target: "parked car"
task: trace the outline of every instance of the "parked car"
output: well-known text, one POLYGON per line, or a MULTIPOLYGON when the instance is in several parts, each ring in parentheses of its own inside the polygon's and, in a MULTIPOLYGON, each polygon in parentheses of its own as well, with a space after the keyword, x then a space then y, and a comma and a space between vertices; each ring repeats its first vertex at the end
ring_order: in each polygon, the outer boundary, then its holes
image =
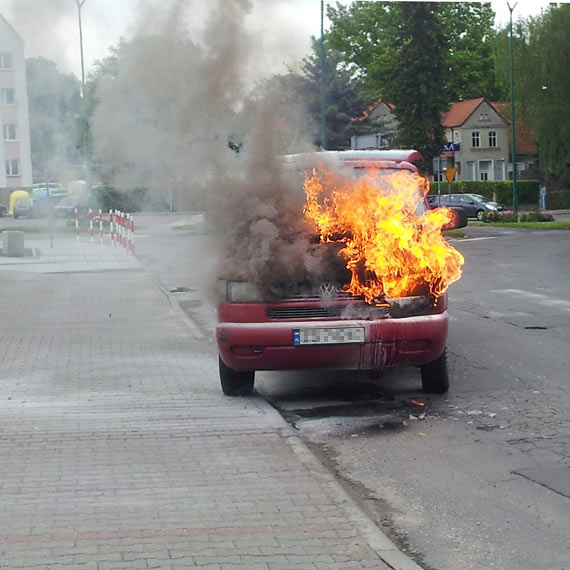
POLYGON ((441 194, 440 196, 436 195, 430 195, 428 199, 431 206, 460 207, 464 209, 468 218, 474 218, 481 220, 484 213, 491 211, 504 211, 505 207, 495 201, 490 201, 482 195, 474 194, 441 194))
MULTIPOLYGON (((399 298, 384 298, 379 305, 366 303, 363 297, 347 293, 343 285, 350 281, 350 272, 336 250, 324 250, 334 260, 321 282, 308 279, 293 287, 289 284, 275 284, 270 300, 253 283, 225 280, 219 281, 221 300, 218 306, 217 342, 219 351, 219 374, 223 393, 230 396, 249 394, 253 390, 255 371, 265 370, 335 369, 380 369, 398 366, 416 366, 420 368, 422 387, 426 393, 445 393, 449 386, 446 356, 446 342, 448 327, 447 293, 434 297, 427 289, 399 298)), ((321 161, 324 157, 336 162, 334 168, 345 169, 348 176, 357 178, 376 168, 379 176, 403 172, 417 185, 418 205, 415 214, 421 216, 430 209, 414 174, 418 169, 411 163, 421 157, 417 151, 409 150, 359 151, 327 152, 284 157, 285 166, 307 172, 306 162, 295 157, 306 157, 310 161, 321 161)), ((338 246, 317 239, 316 248, 334 248, 338 246)), ((462 227, 468 222, 458 216, 449 227, 462 227)))
POLYGON ((76 209, 80 216, 84 215, 87 211, 87 202, 79 198, 73 197, 65 197, 55 206, 53 210, 55 216, 60 217, 74 217, 76 209))
POLYGON ((22 217, 26 217, 30 218, 34 217, 34 203, 32 198, 27 197, 23 197, 17 199, 14 204, 13 209, 13 215, 15 220, 22 217))

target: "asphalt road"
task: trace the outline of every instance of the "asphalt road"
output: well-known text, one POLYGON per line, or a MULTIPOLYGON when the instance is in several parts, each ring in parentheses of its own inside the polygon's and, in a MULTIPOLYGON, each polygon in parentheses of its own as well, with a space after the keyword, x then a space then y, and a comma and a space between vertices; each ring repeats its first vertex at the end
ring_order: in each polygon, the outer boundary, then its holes
MULTIPOLYGON (((411 369, 389 371, 380 379, 367 374, 318 372, 257 374, 256 389, 284 414, 371 515, 426 568, 444 570, 495 568, 506 570, 570 569, 570 395, 568 366, 570 338, 570 232, 560 231, 532 231, 468 228, 468 239, 453 242, 466 258, 463 278, 449 290, 451 323, 448 347, 453 387, 445 397, 425 397, 420 391, 419 371, 411 369)), ((136 253, 173 299, 178 301, 204 336, 214 341, 215 309, 206 300, 212 287, 216 245, 204 234, 201 217, 190 215, 137 216, 136 253)))

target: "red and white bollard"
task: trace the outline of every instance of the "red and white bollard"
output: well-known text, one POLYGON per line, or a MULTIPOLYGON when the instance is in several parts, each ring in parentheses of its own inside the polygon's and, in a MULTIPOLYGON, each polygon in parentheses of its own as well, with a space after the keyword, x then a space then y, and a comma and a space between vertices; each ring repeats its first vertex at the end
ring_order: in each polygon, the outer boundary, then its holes
POLYGON ((114 215, 112 210, 109 210, 109 215, 110 233, 111 245, 114 246, 115 244, 114 222, 114 215))
POLYGON ((89 228, 90 240, 92 244, 94 241, 93 222, 93 213, 91 209, 88 210, 89 220, 89 228))
POLYGON ((99 209, 98 217, 99 223, 99 228, 100 240, 101 246, 103 243, 103 220, 102 211, 103 210, 99 209))

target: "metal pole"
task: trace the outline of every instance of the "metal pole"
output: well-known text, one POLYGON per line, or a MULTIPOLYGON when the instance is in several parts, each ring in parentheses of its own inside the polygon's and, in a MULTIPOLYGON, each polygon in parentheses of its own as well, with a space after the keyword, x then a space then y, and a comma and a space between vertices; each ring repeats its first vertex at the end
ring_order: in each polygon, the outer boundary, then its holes
POLYGON ((325 70, 324 59, 324 0, 321 0, 321 25, 320 48, 320 76, 321 104, 321 145, 324 150, 327 146, 326 137, 326 129, 325 106, 325 87, 324 74, 325 70))
POLYGON ((49 236, 50 248, 54 249, 53 248, 53 210, 52 201, 49 184, 50 176, 49 178, 49 174, 46 178, 46 189, 48 208, 48 218, 49 236))
POLYGON ((81 10, 87 0, 75 0, 77 6, 78 12, 79 35, 80 45, 81 73, 81 89, 82 111, 82 141, 84 164, 85 179, 87 187, 87 198, 88 206, 91 206, 91 194, 90 181, 89 164, 88 141, 88 126, 87 109, 85 83, 84 54, 83 47, 82 17, 81 10))
POLYGON ((517 184, 516 146, 515 131, 515 110, 514 87, 514 69, 513 44, 512 15, 517 3, 512 6, 507 2, 510 13, 510 74, 511 96, 511 122, 512 166, 512 191, 513 211, 517 217, 518 222, 518 207, 517 184))

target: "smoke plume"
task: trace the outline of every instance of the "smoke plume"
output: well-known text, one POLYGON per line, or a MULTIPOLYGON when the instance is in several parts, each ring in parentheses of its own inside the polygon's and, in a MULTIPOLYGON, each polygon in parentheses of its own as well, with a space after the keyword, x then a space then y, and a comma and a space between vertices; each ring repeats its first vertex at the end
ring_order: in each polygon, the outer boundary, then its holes
POLYGON ((175 2, 157 14, 150 3, 141 20, 141 32, 122 48, 117 76, 102 80, 97 94, 98 105, 91 125, 97 154, 101 163, 109 165, 116 183, 124 186, 145 185, 160 193, 175 183, 183 195, 183 207, 208 209, 213 228, 218 228, 224 278, 251 281, 267 289, 270 282, 296 280, 298 271, 304 272, 306 267, 319 266, 318 256, 310 255, 302 213, 304 198, 298 173, 285 174, 277 157, 285 152, 300 152, 311 148, 302 134, 307 124, 302 103, 289 110, 286 121, 278 89, 262 89, 250 79, 259 76, 261 47, 253 40, 250 21, 252 2, 248 0, 216 0, 209 3, 202 29, 193 30, 188 19, 192 12, 187 2, 175 2))

